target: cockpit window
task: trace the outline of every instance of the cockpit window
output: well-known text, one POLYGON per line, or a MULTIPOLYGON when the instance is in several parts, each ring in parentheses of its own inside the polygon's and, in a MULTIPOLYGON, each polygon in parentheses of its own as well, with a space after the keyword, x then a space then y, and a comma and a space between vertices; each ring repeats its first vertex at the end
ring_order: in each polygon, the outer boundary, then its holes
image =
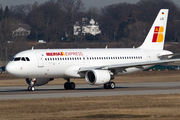
POLYGON ((26 59, 27 61, 31 61, 30 60, 27 56, 26 59))
POLYGON ((27 60, 23 57, 22 56, 21 61, 25 61, 27 60))
POLYGON ((11 60, 12 62, 14 60, 14 56, 11 60))
POLYGON ((15 61, 20 61, 20 59, 22 58, 18 57, 13 60, 15 61))
POLYGON ((29 61, 31 60, 27 57, 15 57, 17 58, 12 58, 11 62, 12 61, 29 61))

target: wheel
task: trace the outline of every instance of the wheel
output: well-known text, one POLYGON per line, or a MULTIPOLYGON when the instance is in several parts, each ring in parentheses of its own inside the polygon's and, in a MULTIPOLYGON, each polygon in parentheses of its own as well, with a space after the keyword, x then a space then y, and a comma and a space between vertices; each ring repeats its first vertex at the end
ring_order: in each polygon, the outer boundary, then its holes
POLYGON ((110 87, 109 83, 105 83, 107 84, 104 84, 104 89, 109 89, 109 85, 110 87))
POLYGON ((110 82, 109 85, 110 89, 114 89, 115 87, 115 83, 114 82, 110 82))
POLYGON ((70 86, 69 83, 70 82, 66 82, 64 85, 65 90, 69 90, 70 89, 69 86, 70 86))
POLYGON ((76 83, 72 82, 69 84, 69 88, 72 90, 76 89, 75 88, 75 84, 76 83))
POLYGON ((28 89, 28 91, 34 91, 35 89, 35 87, 33 86, 29 86, 28 89))
POLYGON ((31 87, 31 91, 35 91, 35 87, 33 87, 35 86, 31 87))
POLYGON ((31 86, 28 86, 28 91, 31 91, 31 86))
POLYGON ((67 90, 71 89, 71 90, 75 89, 75 83, 74 82, 68 83, 70 82, 66 82, 64 85, 65 90, 67 90))

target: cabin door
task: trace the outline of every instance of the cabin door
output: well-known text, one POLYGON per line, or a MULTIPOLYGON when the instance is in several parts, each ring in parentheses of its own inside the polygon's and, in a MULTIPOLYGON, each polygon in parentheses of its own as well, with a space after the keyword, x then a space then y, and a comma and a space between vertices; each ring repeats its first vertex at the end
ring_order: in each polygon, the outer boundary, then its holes
POLYGON ((38 67, 40 68, 44 67, 44 60, 43 59, 44 55, 40 53, 36 53, 36 55, 38 62, 38 67))

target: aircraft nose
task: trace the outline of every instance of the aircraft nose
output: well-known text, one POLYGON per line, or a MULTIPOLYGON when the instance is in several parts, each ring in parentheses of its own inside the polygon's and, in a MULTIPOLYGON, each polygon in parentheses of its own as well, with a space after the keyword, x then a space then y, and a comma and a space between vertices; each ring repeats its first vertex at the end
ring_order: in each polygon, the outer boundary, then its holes
POLYGON ((15 72, 14 66, 10 63, 9 62, 6 66, 6 72, 9 74, 13 75, 15 72))

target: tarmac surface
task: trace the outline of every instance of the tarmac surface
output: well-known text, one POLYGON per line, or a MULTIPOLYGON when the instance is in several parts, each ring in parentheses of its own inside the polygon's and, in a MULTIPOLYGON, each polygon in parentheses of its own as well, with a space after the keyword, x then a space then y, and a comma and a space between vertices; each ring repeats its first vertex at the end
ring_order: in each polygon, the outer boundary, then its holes
POLYGON ((0 100, 6 100, 25 99, 33 99, 52 98, 57 98, 76 97, 87 97, 106 96, 110 96, 129 95, 146 95, 165 94, 180 94, 180 82, 153 82, 149 83, 126 83, 116 84, 116 88, 112 90, 110 89, 107 90, 102 87, 104 86, 91 86, 87 84, 76 85, 76 89, 74 90, 64 90, 64 86, 62 85, 48 85, 44 86, 36 87, 34 92, 31 92, 27 90, 27 86, 23 86, 5 87, 0 87, 0 100))

